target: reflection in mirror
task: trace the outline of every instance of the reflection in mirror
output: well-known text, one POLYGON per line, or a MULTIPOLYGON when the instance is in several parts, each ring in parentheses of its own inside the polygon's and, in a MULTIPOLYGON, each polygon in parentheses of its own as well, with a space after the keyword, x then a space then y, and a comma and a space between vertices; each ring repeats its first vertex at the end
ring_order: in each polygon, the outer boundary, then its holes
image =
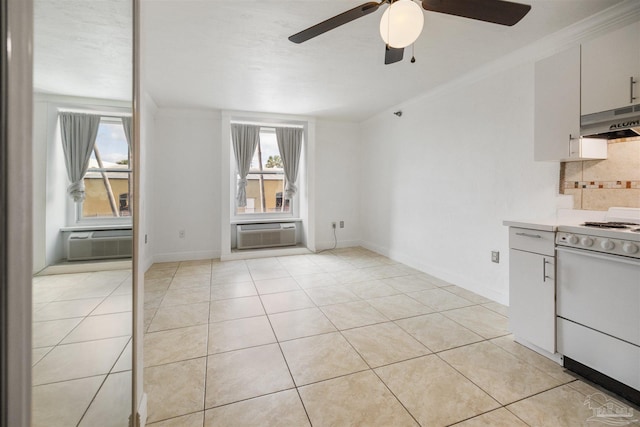
POLYGON ((132 292, 131 279, 132 219, 130 215, 131 174, 130 157, 132 94, 132 0, 34 0, 34 202, 33 357, 32 426, 80 426, 123 427, 128 425, 131 405, 132 292))

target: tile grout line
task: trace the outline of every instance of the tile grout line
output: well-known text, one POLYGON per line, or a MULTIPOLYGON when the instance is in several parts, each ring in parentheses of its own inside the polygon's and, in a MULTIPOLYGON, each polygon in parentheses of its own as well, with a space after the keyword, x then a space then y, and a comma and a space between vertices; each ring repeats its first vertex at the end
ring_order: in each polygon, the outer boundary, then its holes
MULTIPOLYGON (((193 413, 202 412, 203 414, 203 427, 204 425, 206 400, 206 388, 208 364, 208 349, 209 329, 210 307, 210 295, 209 293, 207 316, 207 329, 205 339, 205 363, 203 387, 202 406, 202 411, 196 411, 193 413)), ((204 325, 202 324, 190 325, 176 328, 172 328, 149 332, 148 329, 151 325, 161 307, 165 297, 169 291, 179 269, 184 265, 182 261, 179 263, 172 276, 170 282, 163 295, 160 304, 155 308, 155 312, 153 317, 145 331, 144 336, 148 334, 153 334, 159 332, 163 332, 171 330, 175 330, 204 325)), ((178 363, 191 360, 195 360, 203 358, 203 356, 196 357, 150 366, 145 366, 144 369, 148 368, 168 365, 174 363, 178 363)), ((208 289, 211 294, 212 261, 212 260, 209 260, 210 268, 208 289)), ((189 414, 183 414, 168 419, 181 417, 189 414)), ((159 422, 165 420, 155 420, 154 422, 159 422)), ((189 267, 187 264, 183 267, 189 267)), ((183 288, 187 290, 192 288, 183 288)), ((205 264, 198 264, 198 266, 205 264)))
MULTIPOLYGON (((384 385, 394 397, 413 419, 419 424, 419 423, 413 414, 405 406, 395 394, 384 381, 371 366, 362 355, 344 335, 342 330, 338 328, 334 325, 334 326, 351 347, 359 356, 365 363, 374 374, 384 385)), ((477 303, 469 300, 448 290, 444 289, 446 291, 459 298, 461 298, 471 303, 469 306, 481 305, 481 303, 477 303)), ((424 305, 430 309, 434 309, 434 307, 428 306, 420 301, 416 300, 409 293, 405 292, 401 292, 400 295, 404 295, 419 303, 424 305)), ((407 362, 405 361, 409 360, 417 359, 428 355, 422 355, 416 357, 384 365, 377 367, 378 368, 398 363, 407 362)), ((409 333, 405 331, 407 333, 417 342, 423 346, 429 351, 433 354, 438 355, 436 353, 431 351, 428 347, 416 339, 409 333)), ((475 385, 489 396, 495 401, 500 404, 497 400, 483 389, 476 384, 472 382, 475 385)), ((454 310, 460 308, 465 308, 463 307, 458 307, 446 310, 434 311, 434 313, 440 313, 444 311, 454 310)), ((337 377, 335 378, 345 377, 345 376, 352 375, 359 372, 366 372, 364 371, 360 371, 354 372, 337 377)), ((373 326, 370 324, 368 325, 364 325, 357 327, 345 329, 345 330, 356 329, 368 326, 373 326)), ((400 319, 389 319, 389 322, 396 324, 395 321, 398 320, 403 320, 404 318, 400 319)), ((359 296, 355 295, 361 301, 367 301, 366 299, 359 296)), ((327 381, 336 378, 324 379, 319 382, 327 381)), ((419 314, 421 315, 411 316, 412 317, 418 317, 426 314, 419 314)), ((439 289, 443 287, 439 286, 431 289, 439 289)), ((316 307, 322 311, 321 306, 316 305, 316 307)), ((380 322, 373 325, 387 323, 388 322, 380 322)), ((405 277, 410 275, 404 275, 402 276, 393 276, 396 277, 405 277)), ((328 304, 331 305, 344 304, 342 303, 338 303, 336 304, 328 304)), ((462 327, 467 330, 469 329, 464 326, 460 325, 462 327)), ((343 286, 346 284, 340 284, 336 286, 343 286)), ((451 368, 458 372, 452 365, 451 368)), ((384 277, 376 280, 381 280, 385 279, 384 277)), ((388 318, 389 317, 381 313, 383 316, 388 318)), ((485 337, 484 341, 489 341, 485 337)), ((329 318, 329 320, 333 325, 333 323, 329 318)), ((377 279, 372 278, 373 281, 377 279)), ((464 379, 467 377, 463 375, 464 379)), ((358 282, 351 282, 354 283, 360 283, 358 282)), ((444 359, 443 361, 448 364, 444 359)), ((420 290, 415 292, 421 292, 420 290)), ((403 331, 405 330, 400 327, 403 331)), ((438 356, 441 360, 443 359, 438 356)), ((366 280, 361 281, 365 282, 366 280)), ((312 300, 314 303, 316 302, 312 300)), ((374 309, 376 308, 372 306, 374 309)))
MULTIPOLYGON (((163 295, 161 299, 160 297, 160 302, 157 307, 154 308, 155 311, 149 323, 146 327, 144 327, 144 334, 145 336, 151 326, 165 297, 168 290, 172 283, 175 276, 180 265, 180 263, 178 263, 178 265, 171 275, 171 277, 169 283, 167 287, 163 292, 163 295)), ((144 317, 144 311, 145 309, 143 305, 143 307, 143 319, 144 317)), ((143 295, 144 293, 144 288, 143 290, 143 295)))
MULTIPOLYGON (((58 383, 62 383, 74 380, 96 377, 104 375, 104 378, 90 401, 80 417, 76 425, 78 426, 82 421, 95 401, 98 395, 103 388, 107 380, 112 373, 113 369, 125 351, 127 346, 131 339, 131 335, 132 334, 114 337, 108 337, 95 340, 91 340, 61 344, 64 340, 84 322, 87 318, 92 317, 91 314, 99 306, 123 284, 128 280, 131 280, 131 274, 118 283, 110 293, 103 297, 100 303, 92 310, 87 315, 83 316, 81 321, 73 328, 55 345, 34 365, 34 367, 40 363, 45 357, 57 348, 63 346, 95 341, 100 341, 109 339, 118 338, 125 336, 129 336, 129 339, 117 356, 106 374, 91 375, 86 377, 66 379, 61 381, 56 381, 49 383, 40 384, 36 385, 32 385, 32 389, 36 387, 41 386, 58 383)), ((54 300, 49 302, 65 301, 74 301, 72 300, 54 300)), ((94 274, 90 274, 84 279, 87 279, 94 274)))
MULTIPOLYGON (((91 378, 108 375, 108 373, 99 373, 101 374, 90 375, 79 377, 78 378, 66 379, 57 381, 53 381, 41 384, 33 385, 34 389, 36 387, 46 386, 55 384, 59 384, 71 381, 86 379, 91 378)), ((120 372, 124 372, 126 371, 122 371, 120 372)))
MULTIPOLYGON (((455 349, 454 347, 450 349, 446 349, 434 354, 442 361, 470 382, 500 405, 500 407, 508 410, 507 406, 530 398, 535 396, 571 383, 577 380, 575 380, 560 384, 551 387, 521 398, 509 403, 504 404, 482 387, 462 372, 452 365, 446 360, 440 356, 440 354, 455 349)), ((483 341, 467 344, 455 348, 460 348, 480 343, 487 342, 502 350, 522 362, 539 371, 543 374, 552 378, 556 379, 545 372, 533 365, 523 360, 497 345, 491 342, 491 340, 500 337, 486 338, 483 341)), ((483 413, 491 412, 500 408, 495 408, 491 410, 483 413)), ((470 418, 473 418, 483 414, 479 414, 470 418)))
MULTIPOLYGON (((378 374, 375 369, 382 367, 380 366, 373 368, 371 365, 366 359, 355 347, 343 333, 344 332, 339 330, 339 332, 343 338, 351 347, 361 358, 369 368, 368 370, 371 371, 391 394, 402 407, 419 426, 420 424, 414 415, 395 394, 386 383, 378 374)), ((420 342, 416 340, 417 342, 429 351, 431 350, 427 346, 420 342)), ((425 356, 424 354, 420 356, 416 356, 415 359, 425 356)), ((355 372, 347 375, 352 375, 358 372, 355 372)), ((404 362, 405 360, 396 363, 404 362)), ((394 321, 389 321, 392 323, 394 321)))
MULTIPOLYGON (((261 294, 257 295, 260 299, 263 309, 268 320, 269 321, 272 332, 274 335, 281 351, 281 353, 284 359, 286 364, 289 371, 290 376, 292 377, 291 371, 289 367, 281 347, 281 342, 286 342, 291 340, 288 340, 280 341, 275 333, 275 331, 271 322, 270 316, 266 311, 263 303, 261 298, 261 294)), ((436 354, 441 353, 445 351, 452 350, 456 348, 462 347, 466 345, 470 345, 486 341, 490 341, 497 337, 488 338, 484 338, 482 341, 478 341, 476 342, 463 345, 456 347, 449 348, 436 353, 430 353, 432 354, 436 354)), ((439 356, 437 356, 453 369, 479 388, 488 395, 492 397, 494 400, 496 399, 472 381, 470 380, 460 372, 452 366, 449 364, 439 356)), ((544 371, 529 363, 512 353, 495 344, 496 346, 524 363, 526 363, 539 370, 544 373, 544 371)), ((467 307, 482 305, 480 306, 482 306, 489 311, 501 316, 501 318, 505 316, 496 311, 489 308, 483 306, 487 303, 478 303, 471 301, 469 302, 473 302, 473 304, 467 307)), ((341 335, 344 339, 348 340, 347 341, 357 354, 362 358, 362 355, 356 350, 348 339, 344 336, 343 331, 337 328, 336 329, 338 333, 339 331, 341 335)), ((555 388, 571 383, 570 381, 569 383, 565 383, 540 392, 533 395, 532 396, 536 395, 552 389, 555 388)), ((324 314, 321 309, 322 306, 319 306, 312 300, 314 307, 324 314)), ((443 311, 447 311, 456 310, 460 308, 454 308, 447 310, 437 311, 434 313, 442 313, 443 311)), ((294 386, 298 392, 299 397, 302 401, 299 391, 299 387, 303 387, 295 385, 295 380, 294 382, 294 386)), ((361 328, 359 327, 373 326, 371 325, 362 325, 364 326, 360 326, 352 328, 345 329, 344 332, 345 331, 351 329, 361 328)), ((469 329, 467 327, 459 323, 454 320, 449 318, 451 320, 458 324, 465 329, 469 329)), ((365 363, 370 367, 367 370, 373 370, 375 373, 375 369, 371 367, 367 361, 365 359, 365 363)), ((445 289, 446 291, 451 293, 461 298, 465 299, 465 298, 445 289)), ((394 323, 394 325, 397 320, 401 320, 402 319, 397 319, 393 320, 389 319, 389 322, 394 323)), ((360 299, 358 300, 366 301, 368 300, 357 295, 356 296, 360 299)), ((354 374, 355 373, 349 373, 351 374, 347 374, 334 378, 338 378, 354 374)), ((506 408, 506 405, 503 405, 498 402, 499 405, 501 405, 500 407, 506 408)), ((305 288, 301 289, 306 292, 304 292, 308 297, 308 295, 305 288)), ((418 317, 423 315, 424 314, 419 314, 421 315, 411 316, 412 317, 418 317)), ((292 339, 293 340, 303 338, 307 338, 305 337, 301 337, 292 339)), ((346 284, 339 284, 335 286, 343 286, 346 284)), ((328 378, 327 380, 323 380, 316 382, 316 383, 325 381, 329 380, 328 378)), ((305 384, 304 386, 310 385, 311 384, 315 384, 315 383, 311 383, 309 384, 305 384)), ((331 321, 332 320, 328 319, 331 324, 335 326, 331 321)), ((321 334, 317 334, 315 335, 310 335, 312 336, 323 335, 321 334)), ((251 397, 253 398, 246 399, 244 400, 249 400, 255 398, 255 397, 251 397)), ((231 404, 236 403, 238 402, 231 402, 227 404, 231 404)), ((530 396, 528 397, 524 397, 522 400, 529 398, 530 396)), ((365 372, 366 370, 362 370, 364 371, 356 371, 359 372, 365 372)), ((299 311, 303 309, 298 309, 300 310, 292 310, 295 311, 299 311)), ((281 313, 287 312, 291 312, 288 310, 281 313)), ((509 334, 504 334, 506 335, 502 335, 500 336, 505 336, 509 334)), ((515 402, 511 402, 510 404, 517 402, 516 400, 515 402)), ((405 295, 407 294, 405 293, 401 293, 405 295)), ((385 322, 379 322, 382 323, 387 323, 385 322)), ((415 339, 411 334, 408 335, 412 336, 415 339)), ((271 313, 274 314, 278 314, 276 313, 271 313)), ((422 356, 417 356, 420 357, 424 357, 422 356)), ((394 362, 397 363, 401 363, 399 362, 394 362)), ((260 397, 261 396, 256 396, 256 397, 260 397)), ((221 405, 221 406, 225 406, 226 404, 225 405, 221 405)), ((401 277, 403 276, 399 276, 397 277, 401 277)), ((421 343, 423 346, 425 345, 421 343)), ((303 401, 303 405, 304 407, 304 403, 303 401)), ((306 412, 306 408, 305 406, 305 410, 306 412)), ((492 411, 488 411, 486 412, 490 412, 492 411)), ((308 414, 307 412, 307 416, 308 418, 308 414)), ((448 316, 444 316, 447 317, 448 319, 448 316)), ((337 303, 340 304, 342 303, 337 303)), ((430 314, 432 313, 427 313, 430 314)), ((251 316, 254 317, 256 316, 251 316)), ((210 322, 209 325, 210 327, 210 322)), ((375 323, 378 324, 380 323, 375 323)), ((385 385, 386 387, 386 382, 385 385)), ((278 392, 273 392, 276 393, 278 392)), ((482 414, 477 414, 480 415, 482 414)))
MULTIPOLYGON (((337 331, 327 332, 326 335, 338 332, 340 335, 351 348, 360 358, 364 362, 368 369, 352 372, 335 377, 329 378, 303 385, 306 386, 345 377, 359 373, 370 371, 377 377, 396 400, 405 410, 418 425, 419 423, 415 417, 398 398, 388 386, 379 376, 375 370, 370 364, 348 339, 343 333, 343 330, 339 329, 335 324, 322 310, 321 306, 316 303, 308 294, 304 288, 303 290, 315 305, 315 308, 319 310, 334 327, 337 331)), ((390 322, 393 323, 393 321, 369 304, 368 305, 388 320, 384 322, 375 323, 374 325, 386 323, 390 322)), ((346 330, 350 330, 373 325, 368 325, 364 325, 357 327, 344 329, 346 330)), ((366 299, 362 298, 356 294, 353 294, 359 299, 357 300, 366 302, 366 299)), ((431 350, 413 337, 412 338, 429 351, 431 350)), ((304 401, 303 401, 299 391, 299 387, 295 385, 299 395, 304 407, 304 401)), ((341 288, 345 286, 345 284, 338 284, 341 288)), ((327 304, 330 305, 334 305, 343 304, 345 303, 338 303, 334 304, 327 304)), ((313 336, 324 335, 322 334, 318 334, 313 336)), ((300 338, 290 340, 292 341, 300 338)), ((419 356, 415 358, 422 357, 423 356, 419 356)), ((311 422, 310 417, 309 420, 311 422)))
MULTIPOLYGON (((310 425, 312 424, 308 411, 300 393, 298 386, 294 378, 290 367, 283 350, 268 313, 260 296, 258 296, 260 302, 270 326, 273 335, 275 339, 288 372, 299 399, 310 425)), ((249 269, 249 275, 251 272, 249 269)), ((255 279, 254 281, 254 287, 255 285, 255 279)))
POLYGON ((206 414, 207 406, 206 402, 207 392, 208 372, 209 354, 210 325, 211 315, 211 294, 212 292, 211 287, 213 279, 213 263, 211 263, 210 268, 209 291, 209 301, 207 313, 207 327, 205 343, 205 359, 204 380, 204 384, 202 400, 202 427, 205 427, 206 423, 206 414))
MULTIPOLYGON (((89 411, 89 410, 93 404, 95 402, 98 395, 104 386, 110 374, 106 374, 104 378, 93 397, 84 411, 82 415, 78 421, 75 427, 79 427, 82 421, 89 411)), ((116 361, 117 363, 117 358, 116 361)))

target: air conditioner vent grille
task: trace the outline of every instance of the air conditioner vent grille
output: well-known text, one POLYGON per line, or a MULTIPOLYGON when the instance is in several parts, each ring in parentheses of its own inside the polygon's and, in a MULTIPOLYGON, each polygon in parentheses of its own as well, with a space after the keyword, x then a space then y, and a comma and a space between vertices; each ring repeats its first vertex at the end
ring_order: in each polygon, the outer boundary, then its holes
POLYGON ((83 260, 95 260, 117 258, 127 258, 132 256, 132 230, 100 230, 102 231, 79 232, 72 232, 66 240, 67 258, 70 261, 83 260))
POLYGON ((296 244, 296 227, 294 223, 273 223, 269 224, 246 224, 237 226, 237 249, 263 248, 269 247, 290 246, 296 244))
POLYGON ((279 230, 282 228, 282 224, 278 223, 271 223, 267 224, 249 224, 241 225, 239 226, 242 231, 265 230, 279 230))
POLYGON ((101 238, 124 237, 132 237, 132 230, 103 230, 101 231, 96 231, 92 232, 93 236, 93 238, 101 238))

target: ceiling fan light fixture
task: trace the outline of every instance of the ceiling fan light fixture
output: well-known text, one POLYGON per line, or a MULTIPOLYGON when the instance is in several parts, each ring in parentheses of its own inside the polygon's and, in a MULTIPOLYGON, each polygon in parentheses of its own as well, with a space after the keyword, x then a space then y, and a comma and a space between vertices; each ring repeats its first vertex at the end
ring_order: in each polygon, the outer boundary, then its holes
POLYGON ((421 7, 412 0, 397 0, 388 7, 383 14, 380 23, 380 34, 385 43, 391 47, 396 48, 404 48, 414 43, 421 33, 424 23, 424 16, 421 7))

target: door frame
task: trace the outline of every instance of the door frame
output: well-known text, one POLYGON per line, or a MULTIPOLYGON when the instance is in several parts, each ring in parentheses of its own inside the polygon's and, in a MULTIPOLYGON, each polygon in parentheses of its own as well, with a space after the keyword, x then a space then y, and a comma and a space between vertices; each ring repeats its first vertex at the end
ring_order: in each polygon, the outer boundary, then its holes
POLYGON ((0 154, 0 216, 0 315, 2 325, 0 343, 1 369, 0 426, 29 426, 31 417, 31 378, 32 228, 32 64, 33 29, 33 0, 0 0, 1 13, 2 65, 1 76, 2 84, 0 154))

